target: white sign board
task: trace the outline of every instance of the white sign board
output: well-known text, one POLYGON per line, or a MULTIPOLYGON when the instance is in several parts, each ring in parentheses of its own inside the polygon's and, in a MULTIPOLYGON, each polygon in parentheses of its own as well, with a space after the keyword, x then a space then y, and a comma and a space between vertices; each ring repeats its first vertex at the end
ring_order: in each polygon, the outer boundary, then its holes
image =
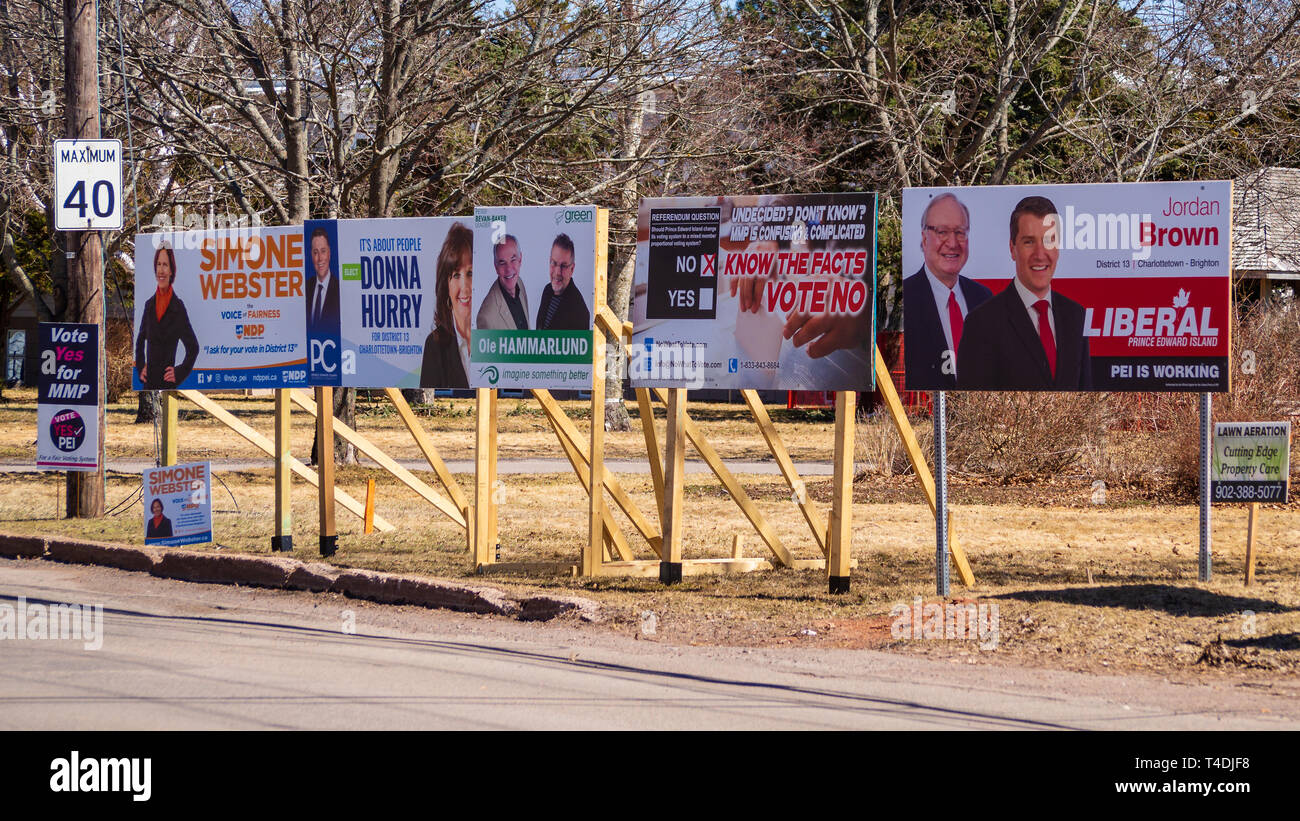
POLYGON ((590 389, 592 382, 592 327, 597 239, 597 208, 589 206, 479 207, 475 209, 472 268, 481 274, 472 280, 472 321, 469 383, 471 387, 571 389, 590 389))
POLYGON ((876 194, 836 194, 715 196, 641 199, 632 301, 633 341, 629 354, 629 374, 633 387, 872 391, 873 387, 873 326, 876 236, 876 194))
POLYGON ((152 545, 172 546, 212 542, 211 475, 210 462, 197 462, 147 469, 143 473, 143 498, 145 542, 152 545))
POLYGON ((120 230, 122 226, 122 142, 115 139, 56 140, 54 145, 55 229, 62 231, 89 230, 120 230))
POLYGON ((135 236, 134 390, 279 388, 298 387, 307 384, 307 367, 303 277, 304 257, 301 226, 180 231, 135 236))

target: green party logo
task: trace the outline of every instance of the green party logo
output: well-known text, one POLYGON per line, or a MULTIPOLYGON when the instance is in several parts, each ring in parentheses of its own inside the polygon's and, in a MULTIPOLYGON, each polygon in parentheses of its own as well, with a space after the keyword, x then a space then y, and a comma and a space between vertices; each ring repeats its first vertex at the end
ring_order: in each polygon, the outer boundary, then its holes
POLYGON ((588 208, 581 209, 567 209, 556 212, 555 220, 556 225, 578 223, 589 223, 593 221, 593 216, 592 209, 588 208))
POLYGON ((499 380, 499 374, 498 369, 494 366, 486 366, 480 370, 479 375, 486 377, 490 385, 496 385, 499 380))

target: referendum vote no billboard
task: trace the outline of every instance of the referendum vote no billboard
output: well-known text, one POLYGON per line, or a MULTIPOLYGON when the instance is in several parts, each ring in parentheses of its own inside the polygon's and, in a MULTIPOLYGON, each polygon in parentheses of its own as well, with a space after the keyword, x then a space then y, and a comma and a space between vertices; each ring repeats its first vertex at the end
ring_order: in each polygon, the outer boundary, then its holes
POLYGON ((904 189, 903 196, 904 357, 908 390, 1227 391, 1229 379, 1231 183, 1225 182, 1164 182, 1152 183, 904 189))
POLYGON ((631 313, 634 327, 629 373, 633 385, 702 388, 815 390, 873 390, 874 382, 873 336, 876 226, 876 194, 817 194, 803 195, 668 198, 642 199, 639 210, 636 259, 631 313))
POLYGON ((133 389, 285 388, 307 385, 307 360, 303 319, 303 251, 301 226, 203 231, 193 230, 135 236, 135 288, 133 389))
POLYGON ((369 388, 468 388, 473 236, 471 218, 433 217, 348 220, 309 220, 302 229, 302 245, 305 253, 304 296, 297 308, 305 317, 311 384, 369 388))
POLYGON ((592 206, 519 207, 475 208, 472 267, 479 273, 472 283, 473 318, 469 380, 472 387, 571 389, 591 388, 592 380, 592 331, 596 253, 596 208, 592 206))

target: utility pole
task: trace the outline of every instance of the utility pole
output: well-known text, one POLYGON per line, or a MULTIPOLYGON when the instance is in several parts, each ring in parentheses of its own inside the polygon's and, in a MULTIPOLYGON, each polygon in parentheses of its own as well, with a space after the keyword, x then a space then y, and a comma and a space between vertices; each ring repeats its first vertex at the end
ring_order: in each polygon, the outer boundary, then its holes
MULTIPOLYGON (((103 516, 105 508, 104 485, 104 376, 106 364, 103 353, 104 327, 104 298, 101 236, 99 230, 65 231, 68 284, 66 321, 98 324, 100 342, 99 375, 96 381, 99 471, 71 471, 67 473, 66 497, 68 517, 89 518, 103 516)), ((63 0, 64 20, 65 112, 66 136, 71 139, 98 139, 100 135, 97 32, 97 0, 63 0)))

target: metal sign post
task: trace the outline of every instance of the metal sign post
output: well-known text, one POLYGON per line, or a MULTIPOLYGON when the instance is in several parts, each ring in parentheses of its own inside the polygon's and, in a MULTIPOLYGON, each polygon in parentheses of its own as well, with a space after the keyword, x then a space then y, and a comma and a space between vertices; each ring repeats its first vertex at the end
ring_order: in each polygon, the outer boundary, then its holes
POLYGON ((1202 393, 1200 403, 1200 462, 1199 469, 1200 491, 1200 531, 1198 569, 1199 582, 1207 582, 1211 580, 1212 572, 1210 519, 1211 503, 1211 484, 1210 479, 1211 457, 1211 393, 1202 393))

